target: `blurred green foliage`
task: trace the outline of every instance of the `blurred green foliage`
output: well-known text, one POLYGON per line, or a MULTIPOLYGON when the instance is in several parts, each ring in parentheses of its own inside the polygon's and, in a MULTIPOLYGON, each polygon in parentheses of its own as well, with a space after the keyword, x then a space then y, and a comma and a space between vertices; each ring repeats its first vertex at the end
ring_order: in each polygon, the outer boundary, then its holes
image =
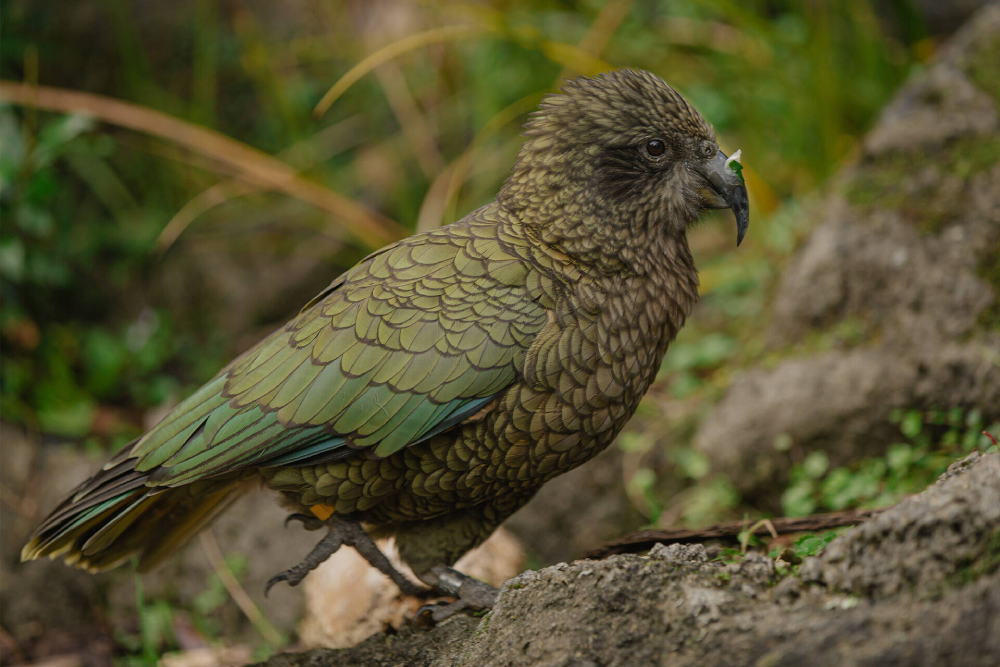
POLYGON ((5 419, 21 421, 58 436, 81 437, 91 432, 98 405, 103 402, 141 409, 161 404, 177 386, 166 370, 170 361, 197 367, 201 356, 187 333, 173 330, 171 314, 144 305, 128 322, 111 318, 124 291, 147 272, 144 265, 157 230, 145 223, 142 210, 108 164, 117 147, 112 137, 95 133, 93 120, 75 115, 45 118, 35 134, 29 134, 10 108, 0 108, 0 139, 4 147, 1 171, 0 214, 5 222, 0 237, 0 291, 3 301, 0 329, 4 337, 0 403, 5 419))
POLYGON ((890 420, 897 425, 903 440, 889 446, 884 456, 867 458, 849 465, 830 469, 830 461, 824 451, 812 451, 792 468, 789 485, 782 495, 782 508, 786 516, 805 516, 818 511, 834 511, 852 508, 882 507, 894 504, 907 495, 919 492, 935 481, 956 459, 978 449, 984 453, 994 445, 983 432, 1000 433, 1000 424, 984 425, 981 411, 957 408, 949 410, 895 410, 890 420))
POLYGON ((137 621, 137 632, 131 633, 119 630, 114 637, 126 654, 116 660, 116 664, 122 667, 152 667, 156 665, 165 647, 170 647, 176 644, 173 621, 174 612, 170 604, 164 600, 152 600, 147 602, 141 577, 136 574, 135 578, 137 621))

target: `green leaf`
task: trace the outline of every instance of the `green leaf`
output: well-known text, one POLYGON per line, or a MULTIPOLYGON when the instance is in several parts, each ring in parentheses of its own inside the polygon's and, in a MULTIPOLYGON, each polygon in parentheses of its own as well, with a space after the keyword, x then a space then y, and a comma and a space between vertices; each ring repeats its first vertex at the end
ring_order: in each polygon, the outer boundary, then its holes
POLYGON ((671 458, 674 462, 683 472, 688 477, 695 480, 703 478, 710 471, 710 463, 708 457, 704 454, 690 447, 681 447, 671 451, 671 458))
POLYGON ((92 401, 86 399, 82 399, 74 403, 38 409, 38 419, 43 431, 53 434, 68 437, 80 437, 88 433, 92 424, 95 407, 92 401))
POLYGON ((48 211, 29 205, 22 205, 17 209, 16 220, 19 228, 27 234, 39 238, 45 238, 49 236, 53 230, 54 226, 54 222, 52 214, 48 211))
POLYGON ((839 535, 836 531, 827 531, 820 535, 813 534, 809 533, 802 536, 793 544, 793 551, 797 557, 804 558, 817 555, 831 542, 839 535))
POLYGON ((745 186, 745 182, 742 172, 743 168, 741 164, 737 161, 733 161, 729 163, 729 167, 734 171, 742 184, 745 186))
POLYGON ((640 468, 635 472, 630 481, 630 486, 639 491, 646 492, 652 489, 656 481, 656 476, 654 471, 648 468, 640 468))
POLYGON ((922 414, 916 410, 912 410, 905 413, 900 424, 900 428, 903 434, 908 438, 914 438, 921 433, 923 423, 922 414))
POLYGON ((817 479, 823 476, 829 468, 829 458, 825 452, 821 451, 810 452, 805 459, 803 463, 803 468, 807 476, 813 479, 817 479))
POLYGON ((676 342, 670 347, 662 365, 662 370, 674 372, 689 370, 695 370, 710 369, 716 367, 731 357, 736 351, 737 343, 735 339, 723 333, 710 333, 703 336, 693 343, 684 343, 676 342))
POLYGON ((51 164, 56 157, 61 153, 64 146, 77 137, 95 127, 95 122, 90 116, 78 114, 68 114, 46 125, 38 134, 38 144, 33 155, 35 170, 40 169, 51 164))
POLYGON ((16 238, 0 239, 0 274, 9 279, 15 282, 20 282, 24 275, 26 262, 24 246, 20 239, 16 238))
POLYGON ((890 446, 886 455, 886 461, 890 470, 897 471, 905 470, 913 459, 913 449, 910 445, 903 443, 898 443, 890 446))
POLYGON ((98 396, 102 397, 108 395, 117 387, 127 360, 127 353, 121 342, 102 329, 95 329, 88 332, 84 340, 83 351, 83 359, 86 372, 86 386, 89 391, 98 396))
POLYGON ((725 513, 739 503, 740 499, 739 493, 728 480, 723 477, 717 477, 707 483, 702 483, 693 487, 689 501, 685 506, 683 514, 684 519, 689 525, 696 526, 705 525, 720 520, 725 513))
POLYGON ((781 502, 783 511, 786 516, 806 516, 813 513, 816 508, 816 503, 813 497, 814 486, 812 480, 804 479, 794 484, 784 491, 781 498, 781 502))

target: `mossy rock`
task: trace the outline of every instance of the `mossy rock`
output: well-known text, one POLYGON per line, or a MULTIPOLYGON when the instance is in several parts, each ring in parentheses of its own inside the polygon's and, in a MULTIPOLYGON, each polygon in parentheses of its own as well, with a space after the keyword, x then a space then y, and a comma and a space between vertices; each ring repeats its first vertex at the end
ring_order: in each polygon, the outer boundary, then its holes
POLYGON ((1000 36, 989 41, 981 48, 969 55, 966 65, 966 71, 975 84, 981 89, 991 95, 996 102, 1000 105, 1000 36))
POLYGON ((979 314, 977 321, 978 328, 988 331, 1000 331, 1000 238, 998 241, 981 254, 977 263, 977 276, 992 287, 994 298, 993 303, 979 314))
POLYGON ((893 152, 875 157, 859 165, 845 188, 846 199, 853 205, 866 212, 877 210, 895 210, 914 223, 923 234, 938 233, 962 213, 960 204, 968 187, 969 180, 1000 162, 1000 139, 993 137, 985 138, 976 136, 963 138, 949 143, 937 150, 925 149, 910 153, 893 152), (932 174, 921 177, 921 170, 932 169, 932 174), (963 183, 956 189, 953 179, 958 179, 963 183))

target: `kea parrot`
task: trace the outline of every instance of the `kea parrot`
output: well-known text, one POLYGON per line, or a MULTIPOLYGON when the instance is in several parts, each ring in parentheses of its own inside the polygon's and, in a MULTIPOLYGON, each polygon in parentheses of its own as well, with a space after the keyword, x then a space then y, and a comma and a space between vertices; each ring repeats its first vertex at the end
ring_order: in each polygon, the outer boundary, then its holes
POLYGON ((414 235, 378 250, 337 278, 285 325, 240 356, 68 495, 34 532, 22 553, 23 561, 48 556, 91 571, 107 570, 136 557, 141 572, 152 568, 176 551, 240 495, 261 485, 274 490, 307 529, 326 529, 326 535, 302 562, 271 579, 295 585, 342 545, 349 544, 409 595, 436 589, 459 599, 428 610, 435 621, 461 610, 492 607, 497 590, 450 568, 462 554, 481 543, 547 481, 580 465, 606 449, 630 418, 656 375, 665 352, 698 299, 698 277, 685 231, 706 209, 732 209, 740 244, 749 223, 748 195, 741 177, 718 147, 712 127, 678 92, 650 72, 625 70, 567 81, 561 93, 547 96, 525 126, 525 140, 510 175, 494 201, 450 225, 414 235), (393 568, 373 541, 391 536, 419 584, 393 568))

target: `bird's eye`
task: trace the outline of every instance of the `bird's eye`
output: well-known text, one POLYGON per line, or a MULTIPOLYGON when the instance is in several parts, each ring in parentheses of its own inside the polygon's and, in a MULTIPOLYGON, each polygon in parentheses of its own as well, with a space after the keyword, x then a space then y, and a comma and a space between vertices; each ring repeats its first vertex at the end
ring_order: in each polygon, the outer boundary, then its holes
POLYGON ((666 151, 666 147, 664 142, 658 139, 654 139, 647 142, 646 146, 646 150, 649 155, 653 157, 661 157, 666 151))
POLYGON ((701 153, 702 157, 706 158, 710 158, 714 156, 716 152, 715 146, 709 143, 704 143, 701 147, 701 153))

